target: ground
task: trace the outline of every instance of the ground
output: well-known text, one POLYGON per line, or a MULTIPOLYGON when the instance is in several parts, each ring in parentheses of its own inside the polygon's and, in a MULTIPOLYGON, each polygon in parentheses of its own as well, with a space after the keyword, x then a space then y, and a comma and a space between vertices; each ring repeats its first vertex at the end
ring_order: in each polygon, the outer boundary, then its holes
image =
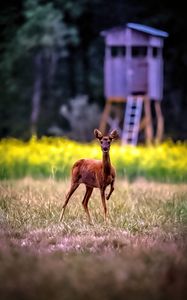
POLYGON ((63 222, 59 223, 59 218, 66 191, 69 186, 69 181, 39 180, 27 178, 21 180, 0 182, 0 299, 100 299, 186 299, 187 295, 187 191, 187 184, 168 184, 148 182, 143 179, 139 179, 132 183, 120 180, 117 181, 115 190, 107 204, 110 215, 107 223, 104 222, 102 206, 99 191, 95 190, 89 202, 90 211, 93 221, 93 225, 88 224, 85 213, 81 204, 84 193, 84 186, 80 186, 70 200, 66 210, 63 222))

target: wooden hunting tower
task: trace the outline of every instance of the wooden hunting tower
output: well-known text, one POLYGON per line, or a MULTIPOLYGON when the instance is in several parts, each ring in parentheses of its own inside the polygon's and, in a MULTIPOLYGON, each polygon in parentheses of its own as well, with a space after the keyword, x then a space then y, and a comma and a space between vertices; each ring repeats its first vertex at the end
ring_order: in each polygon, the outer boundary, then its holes
POLYGON ((138 139, 138 132, 144 128, 146 140, 148 143, 152 142, 153 136, 153 130, 151 110, 151 106, 150 101, 153 100, 156 114, 157 124, 156 138, 159 142, 162 138, 163 132, 163 118, 161 110, 160 102, 163 98, 163 59, 162 55, 163 39, 169 35, 166 32, 147 26, 134 23, 127 23, 125 26, 113 28, 102 32, 101 34, 105 39, 104 83, 104 91, 106 99, 106 104, 101 121, 100 128, 104 132, 107 126, 116 127, 121 131, 121 138, 123 143, 127 143, 136 144, 138 139), (122 102, 123 108, 119 106, 122 102), (125 112, 124 109, 124 102, 125 104, 125 112), (122 122, 120 126, 121 118, 122 122))

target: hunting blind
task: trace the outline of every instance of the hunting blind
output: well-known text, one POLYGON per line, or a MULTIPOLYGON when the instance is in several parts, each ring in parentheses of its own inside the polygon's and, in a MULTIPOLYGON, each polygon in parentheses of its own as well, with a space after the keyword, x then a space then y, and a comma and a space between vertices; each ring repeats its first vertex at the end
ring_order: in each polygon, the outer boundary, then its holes
POLYGON ((106 101, 105 108, 101 119, 100 130, 105 132, 107 126, 112 129, 117 127, 121 134, 122 143, 127 143, 136 145, 138 140, 138 135, 141 130, 145 130, 145 138, 147 143, 151 143, 153 139, 153 129, 151 109, 151 101, 154 101, 155 113, 157 121, 156 140, 159 141, 162 139, 164 127, 163 124, 163 118, 160 103, 163 98, 163 58, 162 53, 163 45, 163 41, 168 35, 166 32, 147 26, 134 23, 128 23, 124 26, 118 27, 107 30, 101 33, 105 40, 104 78, 104 90, 106 101))

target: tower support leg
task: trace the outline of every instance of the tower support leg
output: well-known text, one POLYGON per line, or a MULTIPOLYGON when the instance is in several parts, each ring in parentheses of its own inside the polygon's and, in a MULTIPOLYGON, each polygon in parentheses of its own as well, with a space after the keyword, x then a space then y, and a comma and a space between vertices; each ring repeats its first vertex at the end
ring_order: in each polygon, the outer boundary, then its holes
POLYGON ((157 127, 155 141, 156 143, 160 143, 162 141, 164 130, 164 120, 161 108, 160 101, 155 101, 154 106, 155 104, 155 109, 157 121, 157 127))
POLYGON ((151 103, 149 98, 147 96, 144 101, 145 112, 146 120, 145 134, 146 144, 149 145, 152 143, 153 137, 153 129, 152 124, 151 107, 151 103))

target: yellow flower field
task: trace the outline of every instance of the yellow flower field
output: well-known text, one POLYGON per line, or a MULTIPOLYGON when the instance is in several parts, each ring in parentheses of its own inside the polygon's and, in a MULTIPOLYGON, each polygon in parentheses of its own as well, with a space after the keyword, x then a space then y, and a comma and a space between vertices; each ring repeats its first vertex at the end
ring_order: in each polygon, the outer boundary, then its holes
MULTIPOLYGON (((84 144, 79 143, 65 139, 44 137, 38 140, 34 136, 30 141, 25 142, 15 139, 5 139, 0 141, 0 179, 17 178, 26 176, 39 177, 45 177, 64 178, 69 176, 71 166, 77 159, 84 158, 91 158, 100 159, 102 155, 99 144, 96 142, 84 144)), ((117 143, 113 144, 110 151, 112 164, 116 167, 117 175, 126 178, 132 179, 138 176, 142 176, 148 179, 164 181, 170 181, 183 182, 187 181, 187 143, 181 143, 179 142, 175 144, 169 141, 157 146, 140 146, 136 147, 128 146, 122 146, 117 143)))

